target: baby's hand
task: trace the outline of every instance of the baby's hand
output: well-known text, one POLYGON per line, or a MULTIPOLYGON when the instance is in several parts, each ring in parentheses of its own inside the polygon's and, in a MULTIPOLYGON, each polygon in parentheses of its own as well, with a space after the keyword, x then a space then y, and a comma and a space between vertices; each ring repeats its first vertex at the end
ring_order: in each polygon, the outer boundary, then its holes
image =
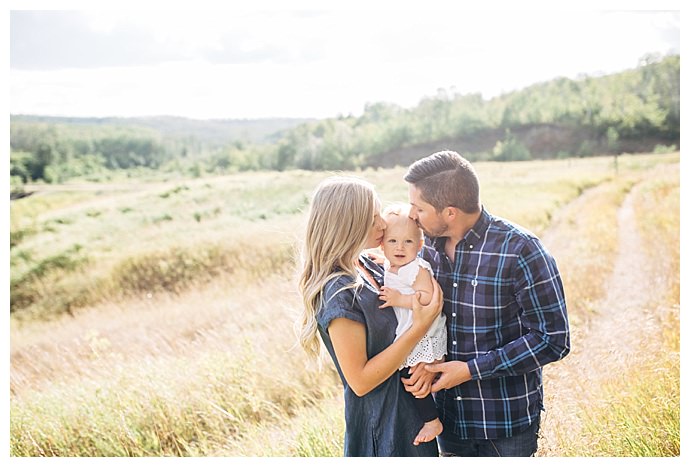
POLYGON ((379 298, 385 302, 378 308, 385 308, 391 306, 401 306, 400 303, 402 295, 399 291, 393 288, 383 286, 380 291, 379 298))
POLYGON ((385 257, 381 255, 376 254, 372 252, 367 252, 367 255, 369 259, 382 266, 383 266, 385 261, 385 257))

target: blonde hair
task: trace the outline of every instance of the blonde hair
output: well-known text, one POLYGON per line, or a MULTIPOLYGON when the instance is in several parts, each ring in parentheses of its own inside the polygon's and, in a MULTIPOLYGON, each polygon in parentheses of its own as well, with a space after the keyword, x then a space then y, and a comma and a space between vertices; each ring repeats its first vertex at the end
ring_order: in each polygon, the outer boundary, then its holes
POLYGON ((302 297, 304 307, 299 324, 299 340, 301 345, 310 356, 317 357, 321 354, 321 346, 318 337, 316 314, 322 304, 324 288, 328 281, 339 276, 349 276, 354 279, 350 287, 355 287, 356 267, 356 260, 366 245, 368 235, 373 224, 375 211, 380 205, 373 186, 366 181, 353 177, 336 176, 324 180, 316 189, 311 203, 302 255, 303 268, 299 280, 299 290, 302 297))

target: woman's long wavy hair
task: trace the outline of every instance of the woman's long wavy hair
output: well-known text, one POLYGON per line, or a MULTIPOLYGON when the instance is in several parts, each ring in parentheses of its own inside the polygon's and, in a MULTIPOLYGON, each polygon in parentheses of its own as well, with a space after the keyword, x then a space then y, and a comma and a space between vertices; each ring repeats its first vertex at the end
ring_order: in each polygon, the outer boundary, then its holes
POLYGON ((310 357, 317 358, 321 355, 321 346, 318 337, 316 315, 322 303, 324 287, 328 281, 337 276, 348 276, 353 278, 352 286, 355 286, 357 258, 365 247, 368 235, 373 224, 375 212, 380 206, 374 187, 366 181, 352 177, 335 176, 324 180, 317 188, 312 198, 306 230, 306 236, 302 251, 302 271, 299 278, 299 290, 302 297, 304 307, 299 323, 299 342, 310 357))

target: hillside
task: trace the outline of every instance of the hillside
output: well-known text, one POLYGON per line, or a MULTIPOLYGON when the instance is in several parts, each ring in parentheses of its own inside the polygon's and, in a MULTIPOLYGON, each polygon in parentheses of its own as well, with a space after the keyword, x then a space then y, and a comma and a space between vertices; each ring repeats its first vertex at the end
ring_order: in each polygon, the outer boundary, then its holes
MULTIPOLYGON (((527 148, 532 159, 549 159, 561 155, 577 155, 584 141, 590 141, 591 154, 606 154, 612 152, 608 140, 604 137, 593 136, 589 130, 584 128, 553 124, 530 124, 511 129, 511 134, 523 145, 527 148)), ((404 147, 400 147, 376 154, 369 158, 372 164, 381 167, 393 167, 397 165, 409 165, 420 157, 443 149, 462 148, 463 153, 468 155, 491 154, 497 142, 505 138, 505 129, 485 129, 466 136, 451 138, 445 138, 404 147)), ((679 141, 673 140, 655 135, 638 135, 617 141, 616 153, 625 153, 632 154, 653 152, 657 148, 667 145, 679 146, 679 141)), ((476 160, 478 157, 469 157, 476 160)))
POLYGON ((510 161, 651 152, 668 153, 680 149, 680 55, 645 57, 637 68, 610 75, 574 79, 560 78, 537 84, 487 100, 477 94, 452 94, 440 88, 435 96, 422 98, 416 107, 406 108, 384 102, 368 104, 361 115, 325 119, 195 120, 175 117, 125 118, 70 118, 35 116, 11 116, 11 173, 13 186, 40 180, 50 183, 59 183, 71 180, 111 181, 113 177, 139 177, 153 173, 177 177, 269 170, 349 170, 406 165, 416 158, 447 148, 458 151, 470 160, 510 161))

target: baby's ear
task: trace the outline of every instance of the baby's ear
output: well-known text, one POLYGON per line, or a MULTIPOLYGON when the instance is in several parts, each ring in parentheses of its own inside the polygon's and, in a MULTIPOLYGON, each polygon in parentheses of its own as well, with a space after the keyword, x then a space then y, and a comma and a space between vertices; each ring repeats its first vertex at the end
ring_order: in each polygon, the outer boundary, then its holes
POLYGON ((419 241, 417 250, 420 251, 422 248, 424 243, 424 239, 422 237, 419 241))

